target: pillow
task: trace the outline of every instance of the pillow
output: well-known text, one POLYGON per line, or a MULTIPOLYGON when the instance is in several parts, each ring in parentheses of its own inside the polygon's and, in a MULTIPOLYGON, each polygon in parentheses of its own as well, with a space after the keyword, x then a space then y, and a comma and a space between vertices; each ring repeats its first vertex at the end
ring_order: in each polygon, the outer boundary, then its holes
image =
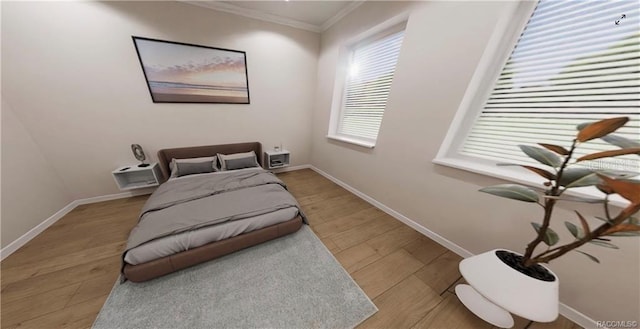
POLYGON ((233 170, 246 168, 257 167, 257 163, 256 162, 255 157, 243 157, 245 158, 231 159, 225 160, 226 170, 233 170))
POLYGON ((191 158, 177 159, 173 158, 170 163, 169 165, 171 173, 170 178, 179 177, 175 174, 177 174, 176 167, 176 163, 194 163, 205 162, 209 161, 212 163, 212 167, 213 171, 219 171, 217 156, 213 156, 209 157, 203 157, 191 158))
POLYGON ((219 154, 217 155, 220 160, 221 166, 221 170, 230 170, 247 168, 254 167, 260 167, 257 161, 255 151, 250 151, 252 152, 238 153, 229 155, 219 154))
POLYGON ((176 177, 178 177, 195 174, 215 172, 214 171, 213 161, 207 161, 203 162, 176 162, 175 166, 176 172, 176 177))

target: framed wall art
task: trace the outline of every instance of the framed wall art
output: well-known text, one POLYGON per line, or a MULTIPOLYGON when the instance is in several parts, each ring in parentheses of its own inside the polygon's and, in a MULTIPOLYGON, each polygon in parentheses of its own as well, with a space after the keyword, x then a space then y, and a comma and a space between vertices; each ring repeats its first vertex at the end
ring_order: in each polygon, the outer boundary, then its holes
POLYGON ((136 50, 152 99, 154 103, 217 103, 250 104, 246 58, 246 53, 241 51, 175 42, 132 36, 136 50))

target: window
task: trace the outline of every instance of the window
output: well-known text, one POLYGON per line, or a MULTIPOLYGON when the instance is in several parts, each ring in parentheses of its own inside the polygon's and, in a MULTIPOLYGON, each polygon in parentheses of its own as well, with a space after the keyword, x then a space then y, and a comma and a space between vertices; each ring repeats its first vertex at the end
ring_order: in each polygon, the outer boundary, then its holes
POLYGON ((329 137, 354 143, 362 146, 373 147, 376 142, 389 95, 403 39, 405 23, 403 23, 361 39, 347 48, 348 59, 347 68, 344 73, 344 83, 339 95, 341 100, 338 111, 337 120, 332 120, 333 124, 330 128, 329 137))
MULTIPOLYGON (((516 10, 521 19, 530 17, 522 33, 517 40, 510 39, 516 47, 506 48, 498 43, 490 57, 508 59, 496 65, 484 57, 484 70, 478 70, 465 98, 452 128, 434 162, 468 169, 464 163, 493 164, 497 162, 532 162, 517 146, 521 144, 549 143, 569 147, 578 124, 616 116, 628 116, 632 120, 615 134, 640 142, 640 8, 635 1, 562 1, 540 0, 531 15, 524 16, 523 4, 516 10), (489 85, 488 90, 481 87, 482 83, 489 85), (511 52, 499 56, 506 49, 511 52), (496 81, 492 85, 485 81, 496 81)), ((623 170, 640 174, 640 161, 636 154, 584 164, 601 169, 623 170)), ((580 155, 615 148, 603 141, 595 141, 581 146, 576 154, 580 155)), ((503 25, 504 32, 515 27, 512 22, 503 25)), ((475 170, 486 173, 486 169, 475 170)))

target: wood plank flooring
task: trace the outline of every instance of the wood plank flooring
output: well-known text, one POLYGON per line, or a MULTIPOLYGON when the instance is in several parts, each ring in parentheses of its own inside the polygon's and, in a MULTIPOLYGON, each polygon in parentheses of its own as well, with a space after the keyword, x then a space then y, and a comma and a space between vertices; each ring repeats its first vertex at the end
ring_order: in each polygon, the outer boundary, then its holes
MULTIPOLYGON (((301 170, 279 174, 308 216, 311 227, 336 258, 379 308, 379 312, 361 324, 358 328, 493 328, 467 310, 454 295, 453 285, 462 278, 457 270, 460 257, 311 170, 301 170)), ((120 263, 120 256, 130 229, 135 225, 139 212, 147 196, 129 198, 80 206, 7 258, 1 264, 1 328, 90 328, 118 276, 120 263)), ((549 324, 530 323, 523 319, 516 319, 516 328, 574 329, 581 328, 561 316, 557 321, 549 324)))

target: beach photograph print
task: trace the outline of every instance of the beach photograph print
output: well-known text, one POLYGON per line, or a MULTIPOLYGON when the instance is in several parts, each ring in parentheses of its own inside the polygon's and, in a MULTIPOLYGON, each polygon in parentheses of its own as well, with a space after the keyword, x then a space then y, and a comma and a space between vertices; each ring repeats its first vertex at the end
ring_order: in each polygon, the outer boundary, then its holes
POLYGON ((133 41, 154 103, 217 103, 250 104, 245 52, 145 38, 133 36, 133 41))

